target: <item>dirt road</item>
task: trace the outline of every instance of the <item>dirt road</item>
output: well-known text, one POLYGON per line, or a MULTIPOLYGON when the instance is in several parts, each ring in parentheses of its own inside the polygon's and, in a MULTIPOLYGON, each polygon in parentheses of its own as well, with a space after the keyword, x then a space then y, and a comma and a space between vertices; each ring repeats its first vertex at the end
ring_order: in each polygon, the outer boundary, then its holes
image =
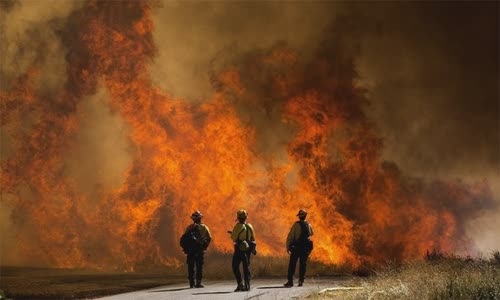
POLYGON ((284 288, 283 283, 287 280, 279 279, 257 279, 252 282, 251 290, 247 292, 234 292, 236 285, 234 281, 208 281, 204 283, 205 288, 188 288, 187 284, 179 284, 160 287, 128 293, 99 298, 107 300, 137 300, 146 299, 150 300, 155 299, 169 300, 180 299, 186 300, 195 299, 228 300, 239 299, 257 299, 261 300, 270 299, 276 300, 281 299, 301 299, 310 294, 317 294, 324 290, 342 286, 343 281, 338 278, 312 278, 305 281, 304 286, 300 287, 284 288))

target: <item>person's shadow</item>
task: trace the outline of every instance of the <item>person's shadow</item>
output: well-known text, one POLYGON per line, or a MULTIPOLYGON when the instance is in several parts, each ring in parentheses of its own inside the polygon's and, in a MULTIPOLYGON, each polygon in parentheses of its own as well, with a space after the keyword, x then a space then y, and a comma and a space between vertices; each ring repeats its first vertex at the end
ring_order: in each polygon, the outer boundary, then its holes
POLYGON ((169 292, 178 291, 190 289, 189 287, 184 287, 186 288, 179 288, 171 289, 167 289, 159 290, 149 291, 149 293, 162 292, 169 292))
MULTIPOLYGON (((188 287, 182 287, 184 288, 179 288, 165 289, 159 290, 149 291, 149 293, 166 292, 173 292, 177 291, 188 290, 193 289, 188 287)), ((196 292, 192 294, 195 295, 200 295, 217 294, 225 294, 232 293, 232 291, 223 291, 217 292, 217 291, 215 292, 196 292)))
POLYGON ((231 291, 216 291, 214 292, 207 292, 193 293, 193 295, 202 295, 219 294, 225 294, 234 293, 231 291))
MULTIPOLYGON (((182 287, 184 288, 179 288, 165 289, 159 290, 149 291, 149 293, 166 292, 172 292, 193 289, 188 287, 182 287)), ((213 292, 196 292, 192 294, 195 295, 202 295, 221 294, 229 294, 234 292, 232 291, 215 291, 213 292)), ((254 288, 257 289, 270 289, 285 288, 289 288, 282 285, 279 285, 275 286, 261 286, 254 288)))

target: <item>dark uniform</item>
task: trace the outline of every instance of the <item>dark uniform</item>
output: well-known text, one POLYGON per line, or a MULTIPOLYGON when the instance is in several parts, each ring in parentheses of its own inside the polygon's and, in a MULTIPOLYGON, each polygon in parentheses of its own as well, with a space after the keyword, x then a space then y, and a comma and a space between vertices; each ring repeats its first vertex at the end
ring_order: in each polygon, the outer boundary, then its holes
POLYGON ((306 270, 308 257, 313 247, 312 242, 310 238, 313 234, 312 226, 305 220, 307 213, 305 210, 301 209, 298 213, 299 220, 293 224, 287 237, 286 245, 287 251, 290 255, 287 278, 289 280, 283 285, 286 287, 293 287, 293 279, 296 267, 297 261, 300 260, 299 265, 299 279, 298 286, 302 286, 304 281, 306 270))
POLYGON ((185 232, 194 232, 197 242, 197 246, 190 250, 187 254, 188 276, 190 287, 202 288, 204 287, 201 282, 202 280, 204 260, 204 252, 208 247, 211 241, 211 234, 208 227, 204 224, 200 222, 203 216, 199 211, 195 211, 191 217, 194 222, 187 227, 185 232), (195 282, 195 277, 196 279, 196 285, 195 282))
POLYGON ((252 251, 249 241, 255 242, 255 237, 252 225, 247 223, 246 224, 247 213, 244 209, 237 212, 237 217, 238 223, 234 227, 231 233, 231 238, 234 243, 234 252, 232 262, 232 268, 237 284, 235 291, 250 291, 250 286, 251 273, 250 270, 250 258, 252 251), (243 286, 240 269, 240 264, 242 264, 243 270, 244 284, 243 286))

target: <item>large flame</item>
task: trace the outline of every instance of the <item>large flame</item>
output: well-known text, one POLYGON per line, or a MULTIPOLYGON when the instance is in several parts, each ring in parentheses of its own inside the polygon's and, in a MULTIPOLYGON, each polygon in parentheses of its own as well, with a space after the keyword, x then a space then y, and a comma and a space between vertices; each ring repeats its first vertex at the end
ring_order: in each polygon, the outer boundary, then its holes
MULTIPOLYGON (((233 224, 236 210, 247 209, 258 239, 260 255, 281 256, 286 254, 284 247, 286 234, 299 208, 306 208, 315 230, 313 259, 329 264, 349 263, 355 266, 364 261, 402 260, 419 257, 429 249, 451 252, 472 250, 473 246, 465 234, 464 222, 479 212, 478 208, 493 204, 488 183, 440 182, 429 183, 403 175, 395 164, 380 160, 382 143, 375 130, 362 111, 366 92, 357 86, 357 75, 350 55, 335 47, 321 46, 312 60, 306 62, 292 50, 284 46, 250 54, 213 75, 214 95, 199 105, 171 97, 153 85, 148 70, 149 63, 154 59, 155 49, 152 36, 151 5, 147 2, 91 1, 72 15, 62 40, 69 50, 67 57, 67 80, 60 92, 49 96, 38 91, 35 82, 41 73, 35 64, 6 89, 1 91, 2 129, 12 137, 12 150, 2 161, 2 191, 6 204, 12 208, 12 219, 18 234, 17 244, 10 247, 20 254, 54 266, 134 269, 141 266, 178 264, 183 259, 177 241, 193 210, 201 210, 214 236, 212 251, 229 252, 232 247, 226 232, 233 224), (76 146, 75 139, 80 129, 78 114, 85 102, 100 90, 104 90, 110 109, 127 123, 131 159, 119 188, 94 187, 92 193, 82 193, 68 169, 68 155, 76 146), (270 138, 281 141, 271 144, 270 138)), ((81 157, 82 164, 92 157, 81 157)))

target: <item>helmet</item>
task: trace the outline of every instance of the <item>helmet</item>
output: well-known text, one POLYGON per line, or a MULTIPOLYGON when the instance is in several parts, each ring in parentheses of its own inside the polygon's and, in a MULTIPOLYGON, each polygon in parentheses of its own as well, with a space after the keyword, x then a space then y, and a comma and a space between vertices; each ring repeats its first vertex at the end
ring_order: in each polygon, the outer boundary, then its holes
POLYGON ((303 209, 300 209, 298 212, 297 216, 302 217, 308 216, 307 215, 307 211, 303 209))
POLYGON ((200 211, 196 211, 192 213, 191 217, 192 219, 196 219, 200 218, 200 220, 203 216, 200 211))
POLYGON ((246 219, 248 215, 246 211, 247 210, 239 210, 237 213, 237 218, 240 219, 246 219))

